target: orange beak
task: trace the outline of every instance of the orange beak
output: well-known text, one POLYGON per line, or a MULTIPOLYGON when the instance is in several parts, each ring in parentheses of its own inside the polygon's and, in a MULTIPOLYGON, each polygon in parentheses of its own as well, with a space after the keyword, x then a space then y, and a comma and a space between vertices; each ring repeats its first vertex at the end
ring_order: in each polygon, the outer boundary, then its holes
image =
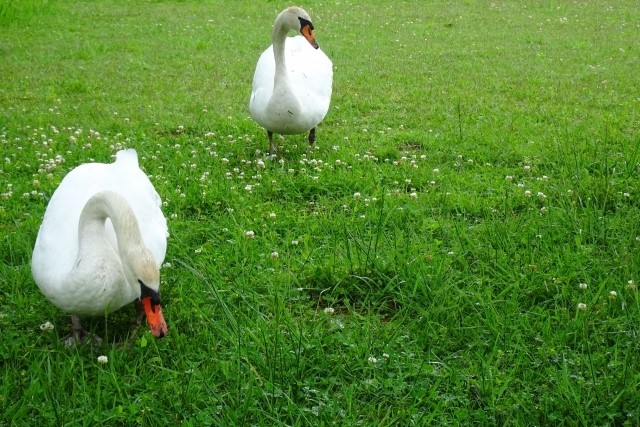
POLYGON ((151 297, 147 296, 142 299, 142 302, 147 319, 150 330, 152 334, 156 337, 161 338, 165 336, 168 329, 162 313, 161 308, 159 304, 154 305, 152 304, 151 297))
POLYGON ((316 49, 320 48, 314 37, 312 31, 311 27, 308 25, 303 26, 300 31, 305 38, 305 39, 316 49))

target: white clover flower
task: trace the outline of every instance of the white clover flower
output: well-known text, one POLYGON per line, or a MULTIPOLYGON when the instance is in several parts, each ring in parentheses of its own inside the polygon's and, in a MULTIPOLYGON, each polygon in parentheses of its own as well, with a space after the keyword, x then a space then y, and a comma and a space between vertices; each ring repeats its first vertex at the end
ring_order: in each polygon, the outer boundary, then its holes
POLYGON ((271 212, 269 215, 269 218, 273 218, 272 219, 276 218, 276 214, 275 212, 271 212))
POLYGON ((264 161, 262 159, 258 159, 256 163, 257 167, 261 168, 265 168, 266 167, 264 161))
POLYGON ((250 239, 252 239, 256 236, 255 235, 254 231, 250 230, 249 230, 245 232, 246 237, 250 239))
POLYGON ((229 160, 226 158, 222 158, 221 161, 224 165, 225 164, 229 163, 229 160))
POLYGON ((369 356, 369 358, 367 359, 369 363, 374 364, 376 364, 378 360, 373 356, 369 356))
POLYGON ((355 192, 353 195, 353 196, 355 199, 359 199, 361 197, 361 193, 359 192, 355 192))
POLYGON ((585 303, 580 303, 577 305, 577 309, 582 311, 586 310, 587 307, 585 303))
POLYGON ((171 268, 171 266, 172 266, 170 262, 166 262, 161 266, 164 268, 171 268))
POLYGON ((409 197, 413 199, 417 199, 418 197, 418 196, 417 192, 411 192, 409 195, 409 197))
POLYGON ((292 240, 291 243, 293 245, 298 245, 299 243, 299 241, 297 240, 292 240))
POLYGON ((530 190, 526 190, 524 193, 525 197, 531 197, 531 193, 532 194, 530 190))
POLYGON ((102 355, 97 358, 98 363, 103 364, 109 363, 108 362, 108 357, 104 355, 102 355))
POLYGON ((40 329, 44 331, 49 331, 54 329, 54 325, 50 322, 48 321, 43 324, 40 325, 40 329))
POLYGON ((251 192, 253 189, 253 185, 249 185, 249 184, 247 185, 243 188, 247 191, 251 192))
POLYGON ((279 258, 279 253, 275 251, 273 251, 270 255, 272 259, 276 259, 279 258))
POLYGON ((613 290, 609 292, 609 298, 613 300, 617 298, 618 295, 616 291, 613 290))
POLYGON ((333 307, 327 307, 324 309, 324 313, 329 314, 329 315, 334 314, 335 310, 333 307))
POLYGON ((585 283, 579 283, 578 287, 582 290, 586 290, 588 287, 589 286, 585 283))

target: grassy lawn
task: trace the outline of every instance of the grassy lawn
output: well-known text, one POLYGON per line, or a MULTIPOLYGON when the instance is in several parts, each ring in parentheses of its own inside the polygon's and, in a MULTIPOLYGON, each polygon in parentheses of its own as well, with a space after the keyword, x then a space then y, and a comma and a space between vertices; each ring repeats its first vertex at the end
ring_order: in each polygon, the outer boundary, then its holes
POLYGON ((334 64, 333 98, 329 114, 317 130, 316 147, 307 153, 305 134, 278 139, 280 156, 267 159, 267 134, 249 117, 248 104, 255 62, 269 44, 272 21, 286 3, 259 1, 32 1, 0 0, 0 425, 256 425, 376 425, 640 425, 640 119, 640 6, 636 0, 548 1, 309 1, 303 5, 313 18, 317 40, 334 64), (171 235, 162 276, 163 307, 170 334, 160 341, 144 331, 126 348, 135 311, 129 306, 105 318, 86 320, 85 325, 105 338, 107 345, 66 348, 59 340, 70 331, 69 318, 41 295, 30 274, 31 251, 49 198, 68 170, 88 161, 109 162, 120 148, 134 148, 163 201, 171 235), (40 329, 48 321, 54 330, 40 329))

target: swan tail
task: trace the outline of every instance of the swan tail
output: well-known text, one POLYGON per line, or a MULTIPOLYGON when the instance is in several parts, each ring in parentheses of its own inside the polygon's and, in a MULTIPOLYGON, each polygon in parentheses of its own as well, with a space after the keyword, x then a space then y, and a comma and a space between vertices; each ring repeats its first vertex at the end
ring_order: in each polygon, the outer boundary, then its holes
POLYGON ((125 150, 121 150, 116 153, 116 163, 125 165, 138 167, 138 160, 137 153, 135 149, 127 149, 125 150))

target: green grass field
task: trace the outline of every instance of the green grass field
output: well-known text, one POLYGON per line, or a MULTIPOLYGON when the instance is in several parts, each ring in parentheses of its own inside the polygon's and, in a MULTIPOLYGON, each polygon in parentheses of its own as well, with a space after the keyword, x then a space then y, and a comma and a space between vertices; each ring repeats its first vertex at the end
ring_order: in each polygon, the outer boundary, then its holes
POLYGON ((268 1, 0 1, 0 425, 379 426, 438 425, 640 425, 640 235, 640 6, 636 0, 604 1, 309 1, 302 5, 312 16, 319 45, 335 63, 331 111, 318 129, 316 148, 307 153, 305 134, 282 138, 279 159, 267 160, 267 134, 249 117, 248 104, 255 62, 269 43, 273 19, 288 3, 268 1), (30 274, 31 251, 49 197, 69 170, 88 161, 110 162, 120 148, 134 148, 163 201, 171 235, 161 287, 169 335, 158 341, 145 331, 127 348, 134 313, 133 306, 85 324, 109 344, 66 348, 59 340, 70 331, 69 318, 41 295, 30 274), (48 321, 54 330, 40 329, 48 321))

